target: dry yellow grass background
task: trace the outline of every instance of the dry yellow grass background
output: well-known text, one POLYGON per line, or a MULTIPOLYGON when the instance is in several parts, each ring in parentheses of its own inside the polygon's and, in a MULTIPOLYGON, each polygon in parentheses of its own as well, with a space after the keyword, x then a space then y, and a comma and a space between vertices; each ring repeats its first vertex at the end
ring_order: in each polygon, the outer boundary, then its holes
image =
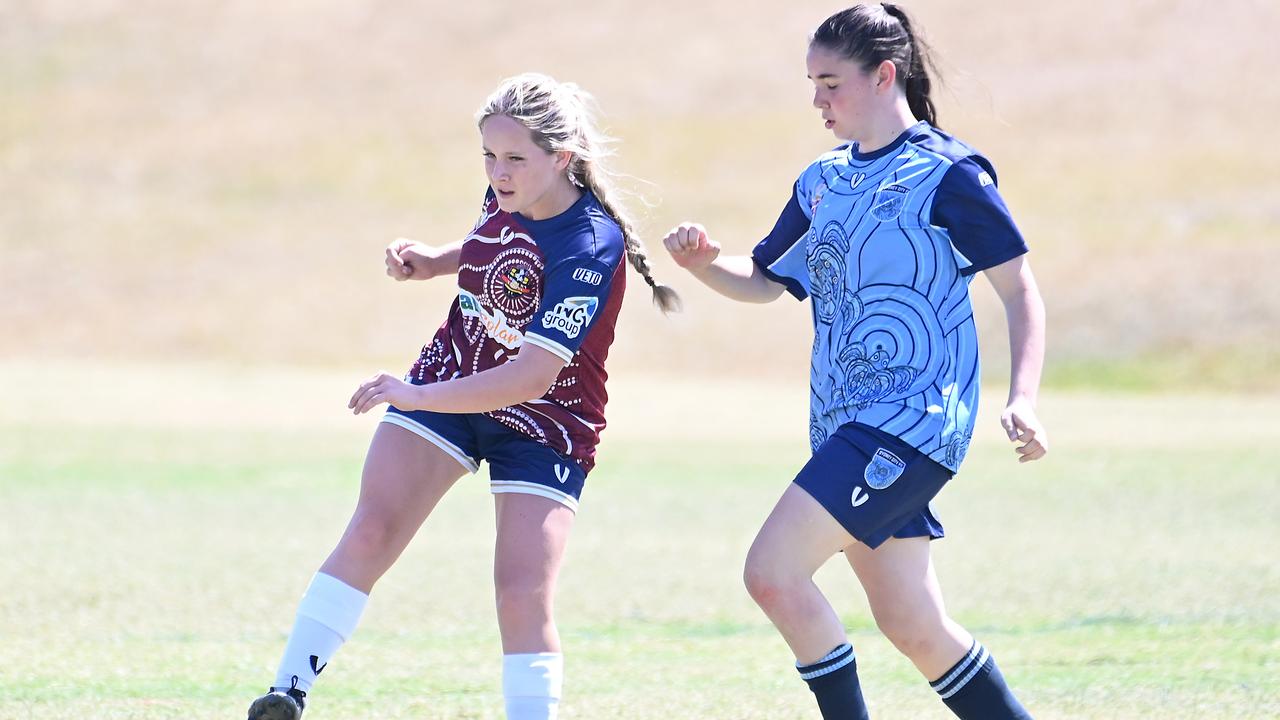
MULTIPOLYGON (((697 218, 732 250, 745 251, 768 229, 802 166, 833 142, 810 107, 803 60, 807 32, 841 3, 621 2, 170 2, 0 0, 0 354, 7 358, 404 367, 443 317, 451 287, 393 284, 381 275, 381 248, 397 234, 444 243, 470 228, 484 184, 472 114, 500 77, 535 69, 582 84, 597 95, 619 146, 618 169, 646 180, 642 225, 652 247, 674 221, 697 218)), ((994 158, 1005 194, 1030 242, 1052 321, 1051 368, 1063 382, 1280 384, 1280 293, 1270 276, 1280 269, 1280 151, 1273 139, 1280 87, 1263 74, 1280 65, 1271 31, 1280 25, 1280 5, 1260 0, 1031 3, 1002 0, 986 3, 909 2, 938 52, 946 84, 939 96, 941 123, 994 158)), ((650 307, 635 281, 611 367, 802 378, 807 357, 808 309, 789 302, 766 308, 734 306, 708 295, 660 256, 656 273, 686 294, 688 314, 668 322, 650 307)), ((979 307, 992 371, 1003 363, 1003 321, 990 291, 980 282, 979 307)))

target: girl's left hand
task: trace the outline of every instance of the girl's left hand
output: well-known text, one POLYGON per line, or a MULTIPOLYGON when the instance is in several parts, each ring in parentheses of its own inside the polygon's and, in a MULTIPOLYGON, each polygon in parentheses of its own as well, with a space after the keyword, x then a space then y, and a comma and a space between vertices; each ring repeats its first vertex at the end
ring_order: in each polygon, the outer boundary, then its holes
POLYGON ((414 409, 413 402, 419 393, 417 387, 385 372, 381 372, 361 384, 347 405, 357 415, 366 412, 379 404, 386 403, 408 411, 414 409))
POLYGON ((1042 458, 1048 451, 1049 445, 1047 433, 1037 417, 1033 404, 1027 398, 1019 397, 1011 401, 1002 414, 1000 420, 1002 426, 1011 441, 1023 443, 1014 450, 1020 455, 1019 462, 1024 463, 1042 458))

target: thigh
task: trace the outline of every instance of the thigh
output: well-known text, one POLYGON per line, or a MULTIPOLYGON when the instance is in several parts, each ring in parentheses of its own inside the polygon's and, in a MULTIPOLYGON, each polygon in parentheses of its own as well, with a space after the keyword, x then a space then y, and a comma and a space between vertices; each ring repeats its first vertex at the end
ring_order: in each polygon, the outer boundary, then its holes
POLYGON ((853 543, 844 549, 844 553, 866 594, 873 613, 879 622, 896 617, 913 618, 921 622, 945 617, 943 599, 932 561, 929 537, 907 538, 891 538, 874 549, 860 542, 853 543))
POLYGON ((425 441, 418 435, 394 424, 380 423, 374 434, 365 462, 357 506, 338 545, 321 566, 321 571, 338 578, 366 593, 396 560, 441 498, 465 471, 455 459, 436 445, 425 441))
POLYGON ((365 460, 362 476, 357 512, 376 513, 387 518, 420 524, 452 485, 467 471, 447 450, 398 425, 384 422, 378 425, 365 460))
POLYGON ((543 496, 518 493, 495 495, 496 528, 495 557, 495 579, 499 588, 519 588, 540 595, 550 595, 562 563, 568 539, 575 517, 574 512, 561 503, 543 496))
POLYGON ((519 493, 495 495, 497 534, 495 545, 494 576, 499 625, 504 653, 559 652, 559 639, 555 626, 553 607, 556 588, 575 514, 564 505, 545 497, 519 493))
POLYGON ((568 507, 550 498, 522 493, 495 494, 497 528, 494 569, 499 625, 504 654, 561 651, 553 617, 553 604, 556 585, 575 515, 568 507))
POLYGON ((748 553, 748 572, 767 574, 776 577, 783 574, 811 577, 821 565, 854 540, 847 530, 820 504, 804 489, 793 483, 785 491, 762 526, 748 553))

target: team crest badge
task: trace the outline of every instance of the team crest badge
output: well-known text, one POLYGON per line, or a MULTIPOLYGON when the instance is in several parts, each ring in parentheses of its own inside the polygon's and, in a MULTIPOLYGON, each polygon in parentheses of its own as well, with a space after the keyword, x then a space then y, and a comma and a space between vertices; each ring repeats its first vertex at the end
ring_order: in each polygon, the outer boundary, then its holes
POLYGON ((529 295, 533 292, 533 275, 528 265, 515 265, 500 272, 497 277, 498 284, 508 297, 517 297, 529 295))
POLYGON ((909 189, 899 184, 892 184, 881 188, 873 196, 870 212, 874 218, 882 222, 896 219, 903 210, 909 189))
POLYGON ((490 306, 503 312, 513 325, 523 326, 531 320, 538 307, 541 290, 541 276, 542 262, 531 250, 521 247, 513 247, 499 253, 485 269, 484 284, 486 291, 484 295, 490 306))
POLYGON ((906 466, 905 462, 887 450, 879 448, 864 470, 864 478, 870 488, 877 490, 882 490, 887 488, 895 482, 902 474, 906 466))

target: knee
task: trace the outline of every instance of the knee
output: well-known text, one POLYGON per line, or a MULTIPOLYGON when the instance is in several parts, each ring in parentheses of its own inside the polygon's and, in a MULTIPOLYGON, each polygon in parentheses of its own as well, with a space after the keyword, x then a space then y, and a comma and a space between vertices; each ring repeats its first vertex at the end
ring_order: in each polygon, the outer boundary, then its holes
POLYGON ((903 609, 875 612, 875 619, 878 627, 888 640, 905 656, 910 659, 931 657, 947 639, 942 618, 933 613, 915 612, 903 609))
POLYGON ((793 583, 786 574, 759 554, 752 551, 748 556, 743 573, 743 581, 749 595, 760 607, 766 610, 778 607, 785 603, 793 583))
POLYGON ((357 512, 351 523, 343 541, 348 550, 361 556, 379 556, 385 553, 396 544, 399 531, 393 519, 381 512, 357 512))
POLYGON ((498 573, 495 578, 495 599, 499 619, 505 623, 518 622, 530 619, 539 619, 549 618, 551 613, 551 600, 546 583, 541 580, 523 573, 498 573))

